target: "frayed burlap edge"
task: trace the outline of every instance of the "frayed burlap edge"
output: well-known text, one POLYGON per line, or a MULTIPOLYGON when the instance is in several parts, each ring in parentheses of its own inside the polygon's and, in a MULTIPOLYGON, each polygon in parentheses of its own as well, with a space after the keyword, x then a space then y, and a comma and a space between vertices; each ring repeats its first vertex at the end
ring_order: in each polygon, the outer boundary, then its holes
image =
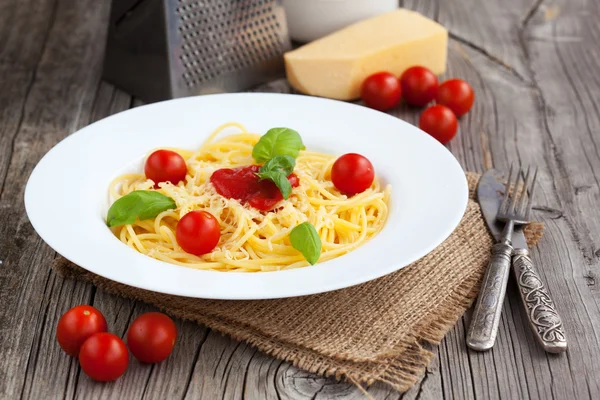
MULTIPOLYGON (((284 361, 290 362, 295 366, 309 372, 338 379, 346 379, 352 382, 370 385, 376 381, 382 381, 400 391, 405 391, 416 382, 429 362, 433 354, 421 346, 417 335, 411 335, 397 345, 394 350, 385 355, 386 362, 355 362, 345 359, 335 359, 324 356, 310 349, 269 337, 249 326, 241 326, 221 318, 205 315, 192 315, 179 308, 167 307, 149 300, 142 290, 108 280, 83 269, 60 256, 52 263, 52 268, 64 278, 88 282, 108 293, 144 302, 158 308, 172 316, 204 325, 236 340, 245 342, 267 354, 284 361), (373 374, 373 370, 378 370, 378 374, 373 374)), ((454 319, 440 315, 434 324, 418 333, 423 334, 421 339, 433 343, 439 343, 445 333, 454 323, 454 319)), ((459 317, 468 305, 460 307, 460 298, 456 297, 457 302, 443 310, 439 309, 440 313, 460 313, 459 317)), ((456 291, 466 293, 463 289, 456 291)))
MULTIPOLYGON (((221 317, 186 313, 185 309, 177 307, 165 307, 157 301, 152 301, 155 297, 147 295, 147 291, 108 280, 81 268, 61 257, 54 260, 52 267, 66 279, 75 279, 89 282, 109 293, 145 302, 153 305, 173 316, 198 323, 220 332, 237 340, 246 342, 269 355, 291 363, 295 366, 309 372, 339 379, 346 379, 356 384, 371 384, 377 381, 386 383, 401 392, 408 390, 423 374, 434 354, 421 345, 427 343, 434 345, 438 344, 476 298, 483 271, 475 271, 457 287, 449 292, 442 304, 424 316, 419 324, 395 346, 376 360, 355 362, 351 360, 324 356, 310 349, 270 337, 249 326, 244 326, 221 317)), ((543 234, 543 225, 535 223, 527 227, 526 232, 530 246, 534 246, 543 234)), ((479 176, 474 174, 467 174, 471 198, 479 176)), ((488 264, 486 260, 482 265, 488 264)))

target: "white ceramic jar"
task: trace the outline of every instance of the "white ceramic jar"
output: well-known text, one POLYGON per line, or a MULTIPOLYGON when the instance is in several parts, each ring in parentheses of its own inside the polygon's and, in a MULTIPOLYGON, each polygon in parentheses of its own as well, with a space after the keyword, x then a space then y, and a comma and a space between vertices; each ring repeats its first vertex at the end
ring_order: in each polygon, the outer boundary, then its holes
POLYGON ((293 40, 301 42, 309 42, 331 33, 355 22, 398 8, 398 0, 282 0, 286 12, 289 34, 293 40))

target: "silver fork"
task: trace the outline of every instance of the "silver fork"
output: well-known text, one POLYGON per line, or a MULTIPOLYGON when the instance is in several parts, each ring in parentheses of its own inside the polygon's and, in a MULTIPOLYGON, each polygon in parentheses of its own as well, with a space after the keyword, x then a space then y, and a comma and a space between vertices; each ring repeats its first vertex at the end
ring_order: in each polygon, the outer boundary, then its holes
POLYGON ((478 297, 467 336, 467 344, 470 348, 480 351, 487 350, 493 347, 497 334, 500 317, 508 280, 513 250, 511 239, 515 227, 529 223, 535 183, 537 176, 537 167, 533 173, 529 167, 526 173, 520 168, 517 172, 512 192, 510 191, 513 174, 513 168, 511 164, 504 194, 496 219, 505 223, 500 240, 493 246, 491 259, 483 280, 482 288, 490 288, 494 291, 488 295, 484 292, 478 297), (518 187, 523 183, 522 190, 518 187), (522 182, 522 176, 526 176, 522 182))

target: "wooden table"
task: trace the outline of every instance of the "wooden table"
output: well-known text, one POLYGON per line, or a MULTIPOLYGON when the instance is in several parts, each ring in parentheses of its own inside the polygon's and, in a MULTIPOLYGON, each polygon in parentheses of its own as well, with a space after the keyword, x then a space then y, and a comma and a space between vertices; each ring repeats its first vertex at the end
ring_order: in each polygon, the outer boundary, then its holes
MULTIPOLYGON (((566 355, 547 355, 534 342, 514 286, 510 285, 496 347, 486 354, 466 350, 465 329, 469 320, 468 314, 445 337, 423 379, 403 396, 378 384, 368 390, 375 399, 501 398, 570 399, 600 399, 600 211, 599 207, 600 151, 600 2, 596 0, 434 0, 404 1, 403 5, 442 22, 451 32, 447 76, 463 77, 473 85, 477 96, 474 108, 460 123, 460 133, 448 146, 466 170, 481 172, 492 166, 506 170, 510 162, 533 163, 541 167, 535 216, 547 225, 545 237, 533 255, 565 321, 570 349, 566 355)), ((48 266, 56 254, 37 236, 27 218, 22 200, 26 180, 38 160, 58 141, 91 122, 140 104, 135 98, 100 80, 109 4, 108 0, 0 0, 0 399, 101 398, 122 399, 201 398, 296 399, 363 398, 361 392, 351 384, 311 375, 203 327, 179 321, 180 340, 173 355, 165 363, 149 366, 132 362, 127 374, 113 384, 96 384, 81 372, 77 362, 62 353, 53 335, 58 319, 69 307, 86 302, 100 308, 117 334, 124 334, 131 319, 151 308, 143 304, 111 296, 87 284, 62 280, 48 266)), ((419 112, 402 107, 392 113, 415 124, 419 112)), ((283 79, 258 90, 290 92, 283 79)))

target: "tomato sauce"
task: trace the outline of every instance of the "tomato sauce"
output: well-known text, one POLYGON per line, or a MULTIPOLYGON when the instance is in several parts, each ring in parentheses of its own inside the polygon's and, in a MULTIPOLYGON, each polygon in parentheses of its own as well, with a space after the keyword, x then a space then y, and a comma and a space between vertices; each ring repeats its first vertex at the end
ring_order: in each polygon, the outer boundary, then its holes
MULTIPOLYGON (((268 211, 273 209, 275 205, 284 199, 278 187, 271 180, 265 180, 259 181, 259 177, 255 174, 259 171, 260 166, 256 165, 252 165, 230 169, 226 168, 215 171, 211 176, 210 180, 218 193, 224 197, 238 200, 243 204, 248 204, 257 209, 263 211, 268 211)), ((293 173, 287 177, 292 187, 297 187, 299 184, 299 178, 293 173)))

